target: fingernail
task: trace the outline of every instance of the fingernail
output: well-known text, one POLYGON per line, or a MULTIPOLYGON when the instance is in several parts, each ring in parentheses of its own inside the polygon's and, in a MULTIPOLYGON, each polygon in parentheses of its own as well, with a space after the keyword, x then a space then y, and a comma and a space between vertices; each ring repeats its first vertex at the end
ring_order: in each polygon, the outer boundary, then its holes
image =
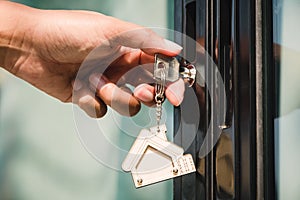
POLYGON ((79 91, 83 86, 81 82, 82 81, 76 80, 73 82, 73 88, 75 91, 79 91))
POLYGON ((178 106, 182 103, 183 99, 183 95, 178 93, 176 90, 174 91, 170 91, 170 95, 173 95, 169 98, 175 99, 174 100, 172 103, 176 106, 178 106))
POLYGON ((183 49, 180 45, 176 44, 176 43, 166 39, 164 39, 165 44, 167 49, 172 51, 178 53, 183 49))
POLYGON ((178 106, 182 103, 184 96, 184 92, 185 88, 184 87, 184 83, 182 79, 179 79, 179 80, 175 82, 168 86, 167 90, 166 91, 166 95, 170 102, 171 103, 176 106, 178 106))
POLYGON ((144 102, 151 102, 153 99, 153 93, 145 88, 145 87, 142 86, 144 85, 141 85, 137 87, 134 91, 135 96, 139 99, 144 102))
POLYGON ((99 89, 104 85, 106 84, 106 80, 105 82, 103 75, 99 74, 91 74, 89 77, 89 81, 91 85, 94 89, 99 89))

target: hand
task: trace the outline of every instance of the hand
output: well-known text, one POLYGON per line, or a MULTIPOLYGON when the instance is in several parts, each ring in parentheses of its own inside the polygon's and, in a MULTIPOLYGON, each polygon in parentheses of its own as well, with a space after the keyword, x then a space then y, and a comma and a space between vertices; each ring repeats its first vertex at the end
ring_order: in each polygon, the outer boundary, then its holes
MULTIPOLYGON (((161 53, 171 56, 175 56, 181 51, 181 47, 169 41, 163 39, 148 29, 104 15, 98 13, 85 11, 69 11, 39 10, 8 2, 1 2, 0 8, 4 16, 14 18, 15 25, 10 28, 14 31, 11 37, 4 34, 3 38, 10 38, 8 44, 6 48, 3 64, 4 68, 38 88, 63 102, 71 102, 76 103, 92 117, 102 117, 106 112, 106 105, 111 106, 120 113, 126 115, 135 115, 140 108, 140 101, 150 106, 153 102, 154 87, 144 84, 136 87, 133 96, 126 90, 120 89, 117 85, 124 75, 136 66, 154 62, 154 53, 161 53), (78 71, 80 72, 76 78, 78 71)), ((166 96, 172 104, 179 105, 182 99, 184 89, 183 81, 180 80, 166 89, 166 96)), ((144 68, 142 78, 147 78, 147 67, 144 68)), ((144 81, 140 80, 131 84, 136 86, 144 81)))

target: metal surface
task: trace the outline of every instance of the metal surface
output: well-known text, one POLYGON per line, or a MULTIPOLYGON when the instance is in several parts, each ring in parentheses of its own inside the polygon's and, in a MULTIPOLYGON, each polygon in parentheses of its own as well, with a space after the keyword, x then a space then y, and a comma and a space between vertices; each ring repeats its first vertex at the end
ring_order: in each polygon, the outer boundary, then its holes
POLYGON ((262 53, 263 57, 262 61, 263 65, 263 116, 264 139, 263 144, 264 158, 263 156, 264 164, 264 199, 276 199, 275 178, 275 162, 274 155, 275 157, 274 138, 274 119, 277 117, 278 101, 279 96, 276 91, 276 88, 279 88, 278 67, 275 63, 275 54, 273 50, 273 35, 275 28, 275 23, 273 23, 273 6, 269 6, 273 4, 273 0, 263 0, 262 3, 262 46, 263 48, 262 53))
MULTIPOLYGON (((215 80, 215 75, 213 72, 213 67, 212 58, 215 62, 216 58, 215 52, 216 46, 216 20, 215 22, 216 17, 215 12, 216 14, 216 0, 206 0, 205 7, 206 17, 205 30, 205 48, 207 52, 206 61, 205 60, 206 65, 205 72, 205 79, 208 85, 205 90, 206 98, 205 102, 206 108, 206 119, 212 119, 211 121, 206 121, 206 126, 205 130, 206 134, 210 134, 211 139, 214 135, 214 128, 212 128, 210 132, 207 132, 209 123, 214 125, 216 118, 216 114, 214 105, 216 105, 215 100, 216 89, 215 80), (211 118, 209 115, 215 115, 211 118)), ((211 149, 213 150, 206 156, 205 161, 205 171, 206 193, 206 200, 212 200, 216 199, 215 186, 215 149, 211 149)))
POLYGON ((242 0, 234 0, 234 23, 233 56, 233 73, 234 107, 235 155, 235 169, 236 199, 256 199, 256 121, 255 76, 255 22, 254 1, 242 0))
POLYGON ((173 82, 179 79, 179 68, 180 64, 176 58, 175 57, 171 57, 160 54, 155 54, 154 73, 154 79, 156 80, 160 80, 162 79, 161 75, 162 75, 161 71, 163 71, 165 76, 165 80, 168 81, 173 82))
POLYGON ((196 80, 196 76, 197 72, 195 66, 189 63, 185 62, 182 65, 181 63, 180 70, 181 78, 183 79, 185 83, 188 83, 189 87, 192 87, 194 84, 196 80))
POLYGON ((131 172, 134 183, 136 188, 142 187, 151 184, 166 180, 172 178, 185 175, 196 171, 192 156, 189 154, 183 155, 184 149, 167 140, 166 133, 167 130, 165 125, 162 125, 158 128, 161 130, 157 133, 157 126, 153 127, 149 130, 145 129, 142 130, 136 139, 122 165, 122 169, 127 172, 131 172))
POLYGON ((262 55, 263 48, 262 43, 263 35, 262 28, 263 30, 262 23, 262 0, 255 0, 255 14, 256 12, 255 21, 255 39, 256 49, 255 47, 256 55, 256 111, 256 147, 257 145, 256 152, 256 161, 257 165, 256 172, 256 199, 264 199, 264 164, 263 157, 264 159, 263 144, 264 139, 263 137, 264 133, 263 122, 263 53, 262 55))
POLYGON ((216 165, 216 189, 217 197, 220 199, 234 199, 235 192, 235 188, 234 177, 235 177, 234 170, 234 158, 233 143, 231 135, 224 132, 223 132, 216 147, 216 157, 215 161, 216 165))
MULTIPOLYGON (((232 71, 232 9, 233 5, 231 0, 217 0, 216 19, 216 32, 217 37, 216 44, 216 61, 219 71, 220 71, 225 88, 226 102, 222 101, 217 101, 217 107, 214 109, 217 111, 227 107, 223 122, 218 117, 218 124, 222 124, 223 131, 215 150, 216 151, 215 158, 216 171, 215 172, 216 180, 215 185, 216 189, 215 193, 219 199, 234 199, 235 195, 235 185, 234 180, 235 176, 234 149, 234 129, 230 127, 235 126, 232 122, 233 118, 233 110, 232 101, 233 94, 232 71)), ((220 83, 216 79, 216 95, 217 99, 224 99, 224 95, 218 86, 220 83)))
POLYGON ((162 80, 162 75, 164 75, 164 80, 166 81, 173 82, 177 81, 180 76, 184 81, 185 82, 189 84, 189 87, 192 87, 196 79, 196 67, 184 59, 182 58, 171 57, 160 54, 156 53, 158 54, 155 54, 154 73, 154 78, 157 82, 162 80), (180 62, 177 60, 180 59, 180 62))
MULTIPOLYGON (((182 178, 174 180, 174 199, 205 199, 209 200, 220 199, 274 199, 274 144, 272 121, 276 112, 274 106, 276 98, 274 90, 276 69, 272 68, 273 55, 272 42, 272 0, 263 1, 259 0, 252 1, 244 0, 204 0, 188 1, 176 0, 175 5, 175 24, 176 30, 184 33, 193 38, 200 44, 205 46, 207 53, 211 56, 221 72, 226 90, 227 104, 227 110, 225 122, 221 125, 224 129, 222 135, 213 151, 203 159, 196 159, 197 175, 186 178, 182 178)), ((225 105, 220 102, 214 102, 216 97, 222 95, 218 90, 218 83, 215 79, 214 74, 210 68, 212 60, 207 58, 205 68, 205 81, 211 83, 204 85, 193 84, 201 110, 200 127, 197 136, 187 152, 193 154, 198 151, 209 123, 219 122, 214 112, 225 105), (212 121, 209 120, 213 114, 212 121)), ((180 108, 175 108, 175 133, 180 127, 180 108)), ((185 140, 184 133, 180 133, 182 137, 175 142, 179 144, 185 140)), ((185 41, 177 38, 185 49, 187 45, 185 41)), ((195 50, 191 47, 183 51, 191 52, 195 50)), ((206 134, 213 134, 212 131, 206 134)))
MULTIPOLYGON (((174 74, 174 72, 169 73, 169 70, 174 71, 173 66, 171 68, 170 64, 165 62, 165 60, 160 61, 159 58, 159 57, 156 53, 155 57, 154 72, 154 79, 156 80, 155 87, 155 95, 154 99, 156 104, 156 113, 157 129, 157 133, 161 132, 160 131, 160 124, 162 113, 162 104, 165 98, 165 94, 166 78, 171 78, 169 79, 173 80, 172 73, 174 74), (170 68, 172 69, 167 69, 170 68)), ((178 75, 176 75, 176 79, 178 79, 178 75)), ((175 74, 179 74, 177 73, 176 72, 176 68, 175 70, 175 74)), ((174 64, 173 61, 172 64, 174 64)))
MULTIPOLYGON (((225 116, 225 120, 222 127, 226 129, 230 128, 232 124, 233 114, 233 110, 232 101, 233 93, 232 89, 233 85, 232 80, 232 26, 233 28, 232 21, 232 0, 217 0, 217 4, 216 21, 217 26, 216 33, 217 31, 216 49, 217 53, 216 58, 216 62, 223 79, 224 84, 226 93, 226 102, 219 102, 219 107, 221 108, 226 107, 227 109, 225 116)), ((219 96, 223 94, 221 93, 223 92, 217 91, 219 96)), ((220 99, 224 99, 221 96, 220 99)))
MULTIPOLYGON (((192 200, 202 199, 205 195, 204 177, 197 173, 193 173, 182 177, 174 178, 174 199, 177 200, 185 199, 192 200)), ((191 1, 175 0, 175 30, 184 33, 195 40, 196 32, 196 1, 191 1)), ((176 135, 174 142, 179 145, 185 144, 185 140, 189 139, 189 134, 182 132, 182 126, 180 126, 181 112, 180 107, 176 107, 174 110, 174 132, 176 135)), ((199 131, 196 135, 195 139, 186 151, 186 153, 193 155, 194 160, 195 164, 199 162, 197 149, 199 150, 200 146, 202 142, 202 135, 203 133, 199 131)), ((175 38, 177 43, 181 44, 184 47, 183 56, 188 55, 193 55, 195 49, 193 48, 194 44, 190 44, 183 38, 175 38)), ((194 94, 191 88, 188 88, 185 93, 185 97, 194 94)), ((187 97, 183 100, 188 104, 190 103, 187 97)), ((193 88, 198 88, 198 84, 194 84, 193 88)), ((188 124, 190 119, 186 118, 188 124)))

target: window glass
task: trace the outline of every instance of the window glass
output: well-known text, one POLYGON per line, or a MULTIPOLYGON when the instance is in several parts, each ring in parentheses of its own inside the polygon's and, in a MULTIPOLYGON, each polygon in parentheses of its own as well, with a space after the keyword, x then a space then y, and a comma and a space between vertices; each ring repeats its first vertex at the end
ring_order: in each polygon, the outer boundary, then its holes
MULTIPOLYGON (((154 199, 159 200, 172 199, 172 180, 135 190, 130 174, 126 174, 111 169, 102 165, 92 158, 82 146, 76 132, 76 126, 74 122, 71 104, 63 104, 45 94, 19 79, 14 77, 3 70, 0 70, 0 195, 0 199, 45 200, 60 199, 71 200, 94 199, 117 199, 154 199)), ((89 0, 85 1, 63 0, 42 1, 34 0, 16 0, 18 2, 39 8, 50 9, 83 9, 92 10, 146 26, 172 28, 173 20, 173 7, 168 0, 153 0, 149 1, 133 0, 89 0)), ((109 134, 121 143, 121 131, 112 128, 109 134)), ((119 159, 119 155, 112 155, 106 152, 113 159, 119 159)), ((172 111, 172 107, 166 103, 166 110, 172 111)), ((116 127, 112 122, 108 122, 107 127, 116 127)))
POLYGON ((300 63, 300 28, 299 24, 300 16, 300 1, 296 0, 273 0, 273 7, 274 33, 274 42, 275 64, 277 74, 277 78, 276 82, 277 86, 278 102, 278 116, 275 120, 275 163, 276 183, 278 199, 300 199, 300 174, 299 172, 300 158, 299 154, 300 150, 299 140, 300 141, 299 127, 300 119, 300 63))

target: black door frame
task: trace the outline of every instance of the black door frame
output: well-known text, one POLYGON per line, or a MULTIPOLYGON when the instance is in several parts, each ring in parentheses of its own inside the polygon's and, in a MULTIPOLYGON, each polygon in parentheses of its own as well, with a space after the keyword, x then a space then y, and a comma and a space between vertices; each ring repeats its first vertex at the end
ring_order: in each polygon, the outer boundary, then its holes
MULTIPOLYGON (((174 179, 174 199, 248 199, 275 199, 274 158, 274 134, 273 121, 276 114, 276 100, 275 84, 276 72, 274 65, 273 45, 272 0, 175 0, 175 30, 183 33, 200 42, 203 41, 206 50, 215 61, 224 79, 227 95, 227 105, 230 109, 226 116, 226 121, 231 127, 230 131, 234 138, 234 195, 225 197, 217 193, 216 181, 216 149, 212 150, 203 161, 198 158, 198 152, 201 145, 204 131, 199 130, 193 142, 187 152, 192 154, 197 166, 201 162, 205 163, 205 169, 203 174, 197 173, 174 179), (214 53, 217 47, 218 56, 214 53), (228 88, 232 83, 232 89, 228 88)), ((212 111, 209 95, 206 95, 205 118, 205 125, 212 111)), ((175 108, 174 130, 179 130, 180 108, 175 108)), ((184 139, 184 133, 179 132, 180 136, 175 142, 180 145, 184 139)), ((184 44, 181 38, 176 38, 180 44, 184 44)), ((210 75, 207 71, 205 75, 207 81, 210 75)), ((208 94, 208 88, 205 88, 206 94, 208 94)))

